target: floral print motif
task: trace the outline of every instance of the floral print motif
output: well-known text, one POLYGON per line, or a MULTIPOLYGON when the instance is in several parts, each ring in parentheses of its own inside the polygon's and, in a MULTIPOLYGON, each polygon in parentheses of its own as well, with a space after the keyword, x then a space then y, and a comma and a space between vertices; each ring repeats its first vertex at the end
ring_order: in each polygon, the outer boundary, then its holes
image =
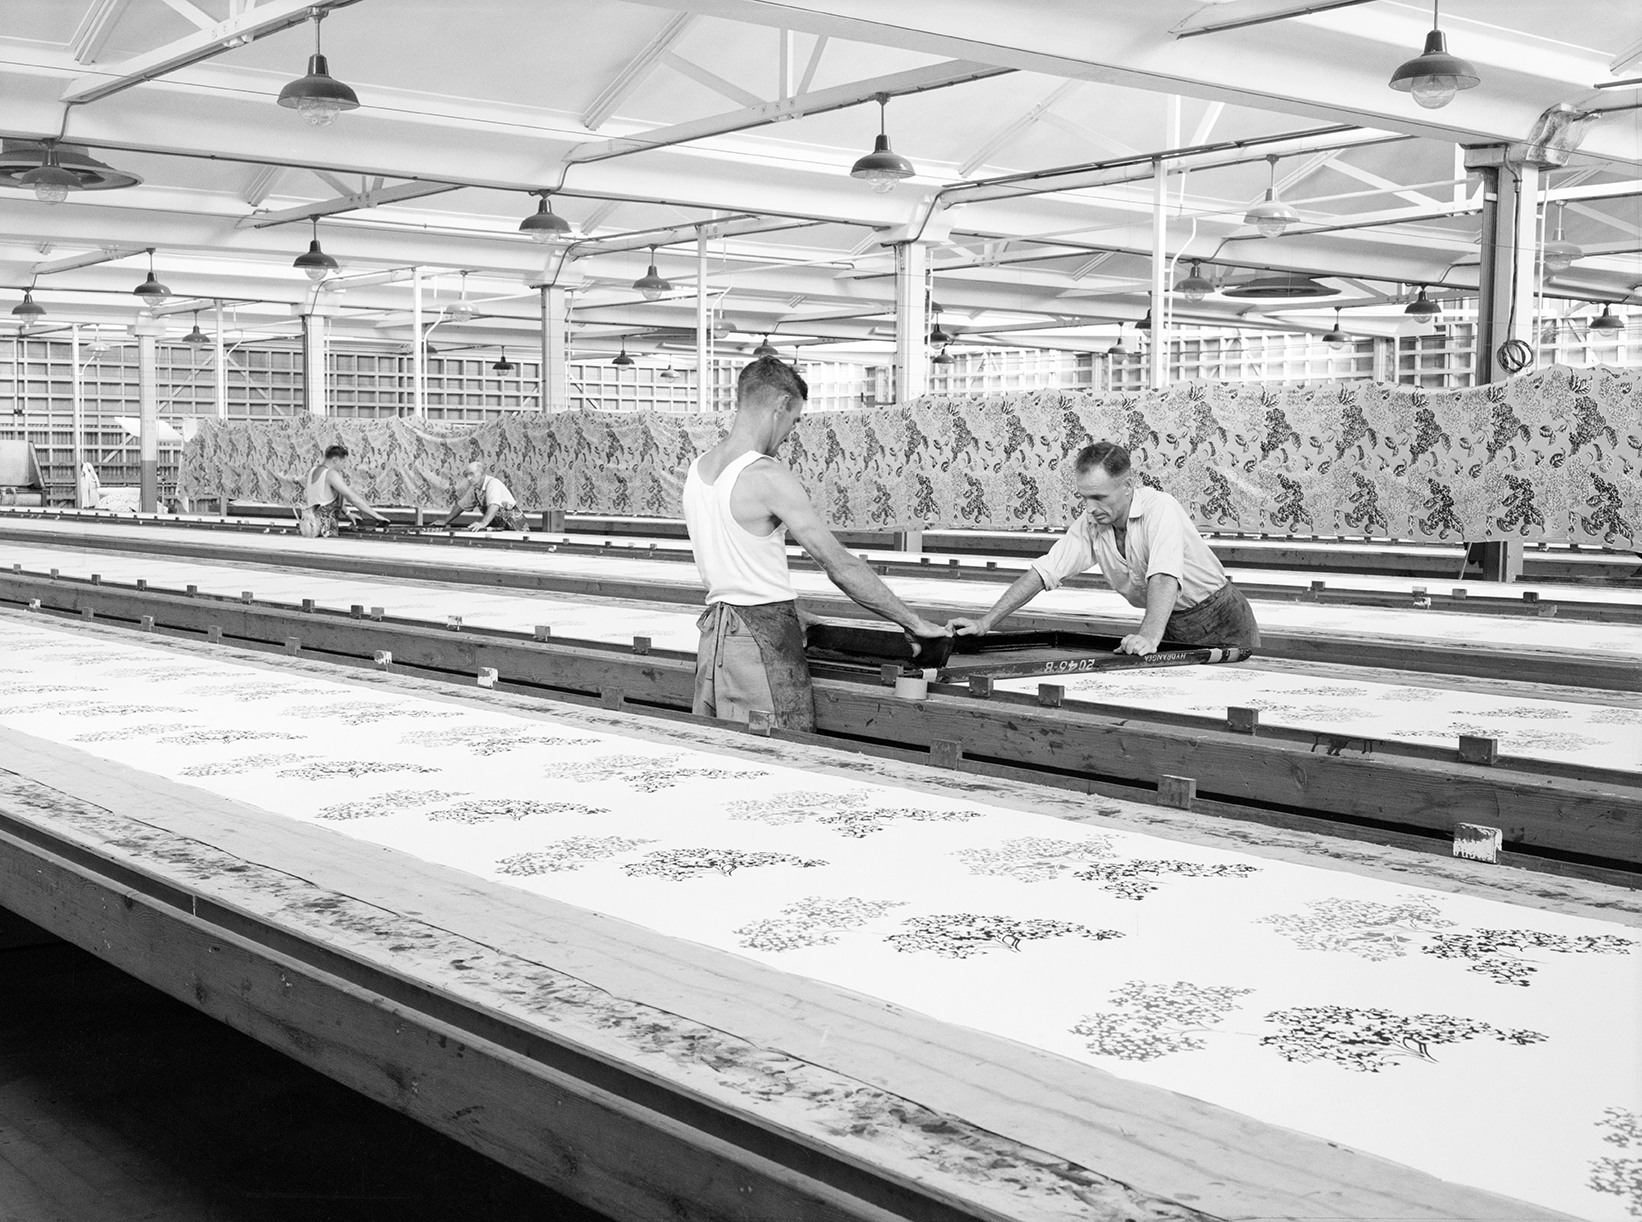
POLYGON ((570 802, 547 802, 523 799, 483 799, 430 812, 426 817, 433 822, 475 824, 506 820, 516 822, 526 818, 561 814, 606 815, 610 813, 607 809, 570 802))
POLYGON ((1617 935, 1584 935, 1573 937, 1540 931, 1520 929, 1485 929, 1470 933, 1438 934, 1422 949, 1423 953, 1437 957, 1466 959, 1472 962, 1470 970, 1491 977, 1496 983, 1529 987, 1531 975, 1538 971, 1538 966, 1513 952, 1535 948, 1565 954, 1589 953, 1606 954, 1627 954, 1634 941, 1617 935))
POLYGON ((1245 864, 1209 864, 1178 860, 1137 860, 1095 865, 1075 873, 1073 878, 1103 883, 1104 889, 1126 900, 1140 901, 1159 888, 1158 876, 1166 874, 1192 878, 1245 878, 1259 872, 1259 867, 1245 864))
POLYGON ((1588 1185, 1595 1191, 1623 1197, 1628 1214, 1642 1219, 1642 1114, 1617 1107, 1607 1108, 1598 1126, 1608 1129, 1602 1140, 1636 1153, 1623 1158, 1606 1156, 1593 1160, 1588 1185))
POLYGON ((526 876, 578 870, 590 862, 613 857, 656 841, 650 839, 630 838, 617 836, 597 837, 578 836, 555 842, 542 849, 512 855, 497 862, 497 868, 501 873, 518 876, 526 876))
POLYGON ((872 900, 849 896, 836 898, 810 896, 782 908, 779 916, 756 921, 733 930, 744 948, 776 952, 837 943, 840 932, 864 926, 894 908, 906 906, 904 901, 872 900))
POLYGON ((1121 931, 1106 929, 1092 930, 1078 923, 1046 919, 1023 919, 1000 915, 958 913, 909 918, 906 922, 907 931, 887 936, 884 940, 900 952, 930 951, 946 958, 965 959, 998 946, 1018 953, 1022 942, 1064 936, 1079 936, 1098 941, 1122 937, 1121 931))
POLYGON ((318 811, 316 817, 328 821, 345 821, 394 815, 409 809, 465 796, 458 791, 424 790, 405 789, 392 791, 370 798, 330 805, 318 811))
POLYGON ((868 805, 870 794, 862 791, 841 794, 824 792, 791 791, 767 799, 741 800, 730 803, 726 809, 729 818, 762 822, 773 826, 812 821, 852 838, 861 838, 879 831, 896 821, 927 822, 963 822, 978 817, 982 812, 968 810, 948 811, 868 805))
POLYGON ((201 778, 236 775, 258 770, 291 765, 314 758, 312 756, 292 753, 265 753, 228 760, 187 766, 179 770, 179 774, 186 777, 201 778))
POLYGON ((758 779, 768 774, 760 770, 709 769, 677 767, 678 754, 661 757, 619 754, 582 761, 550 765, 541 774, 548 779, 585 783, 619 780, 644 793, 652 793, 690 781, 758 779))
POLYGON ((683 881, 718 874, 728 877, 741 869, 780 865, 808 868, 822 867, 830 864, 823 860, 801 858, 791 854, 730 848, 687 848, 651 851, 641 861, 625 865, 623 869, 630 876, 651 875, 676 881, 683 881))
POLYGON ((1453 926, 1429 901, 1415 897, 1393 905, 1367 901, 1331 898, 1308 903, 1306 914, 1279 914, 1256 919, 1271 925, 1304 950, 1348 952, 1376 962, 1404 956, 1418 936, 1453 926))
MULTIPOLYGON (((984 395, 928 396, 897 407, 808 413, 798 424, 784 456, 835 528, 978 526, 997 530, 1064 526, 1071 474, 1064 457, 1089 437, 1128 443, 1146 482, 1178 497, 1203 525, 1255 532, 1479 539, 1514 537, 1637 546, 1642 493, 1642 375, 1636 370, 1551 368, 1496 385, 1437 392, 1360 381, 1296 384, 1188 382, 1140 394, 1050 390, 984 395)), ((300 417, 252 423, 206 419, 182 451, 181 494, 295 503, 313 454, 336 441, 372 458, 356 471, 356 489, 370 501, 445 504, 459 468, 476 457, 485 460, 529 507, 596 514, 644 512, 676 517, 689 458, 715 444, 729 423, 726 414, 582 411, 512 414, 468 428, 409 421, 300 417)))
POLYGON ((1200 986, 1183 980, 1166 985, 1131 980, 1111 995, 1111 1004, 1118 1008, 1086 1016, 1071 1029, 1072 1033, 1089 1037, 1089 1052, 1131 1061, 1150 1061, 1171 1053, 1199 1050, 1205 1046, 1204 1034, 1238 1007, 1236 999, 1254 990, 1222 986, 1200 986))
POLYGON ((1542 1033, 1523 1029, 1504 1030, 1485 1022, 1439 1014, 1399 1015, 1384 1009, 1325 1005, 1293 1008, 1274 1012, 1267 1019, 1280 1027, 1278 1032, 1262 1037, 1259 1042, 1291 1062, 1327 1061, 1355 1071, 1375 1073, 1410 1059, 1435 1062, 1431 1047, 1485 1036, 1523 1046, 1547 1039, 1542 1033))

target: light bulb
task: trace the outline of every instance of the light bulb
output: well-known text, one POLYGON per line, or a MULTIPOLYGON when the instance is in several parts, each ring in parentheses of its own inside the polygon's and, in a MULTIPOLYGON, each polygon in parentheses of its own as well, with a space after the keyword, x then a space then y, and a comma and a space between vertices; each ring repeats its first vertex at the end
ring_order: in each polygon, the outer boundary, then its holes
POLYGON ((1452 73, 1414 77, 1410 87, 1410 92, 1417 104, 1426 109, 1439 109, 1450 103, 1457 93, 1459 86, 1457 78, 1452 73))
POLYGON ((1269 238, 1281 236, 1286 230, 1290 222, 1287 218, 1276 216, 1261 216, 1256 222, 1255 227, 1262 236, 1269 238))
POLYGON ((653 286, 646 286, 641 291, 642 295, 646 300, 655 301, 662 297, 663 292, 659 287, 653 286))
POLYGON ((458 301, 447 308, 446 314, 449 321, 459 323, 465 323, 471 321, 475 315, 475 311, 471 304, 465 301, 458 301))
POLYGON ((323 280, 328 273, 330 269, 318 266, 305 266, 303 269, 304 273, 310 281, 317 282, 323 280))
POLYGON ((879 194, 886 194, 895 189, 900 181, 902 176, 892 172, 884 171, 870 171, 862 175, 872 191, 879 194))
POLYGON ((64 203, 67 197, 67 189, 64 185, 53 182, 38 182, 33 189, 37 200, 48 205, 54 205, 64 203))
POLYGON ((1186 301, 1190 303, 1198 303, 1204 300, 1206 295, 1206 290, 1196 286, 1183 290, 1183 296, 1186 301))
POLYGON ((302 97, 297 100, 296 108, 303 119, 310 125, 316 127, 326 127, 331 125, 342 108, 334 99, 320 97, 302 97))
POLYGON ((1571 267, 1574 261, 1583 256, 1583 250, 1574 244, 1560 241, 1545 244, 1543 255, 1543 266, 1551 272, 1560 273, 1571 267))
POLYGON ((1328 340, 1327 345, 1333 350, 1338 351, 1348 346, 1350 339, 1343 337, 1328 340))

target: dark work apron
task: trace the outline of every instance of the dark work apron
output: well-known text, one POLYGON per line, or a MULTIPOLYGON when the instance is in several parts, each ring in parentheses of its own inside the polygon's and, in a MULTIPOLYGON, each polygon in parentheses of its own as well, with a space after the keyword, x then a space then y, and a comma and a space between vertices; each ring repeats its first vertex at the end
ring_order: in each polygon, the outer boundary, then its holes
POLYGON ((730 615, 739 619, 757 644, 770 690, 776 724, 781 728, 814 733, 815 723, 813 688, 804 646, 804 635, 794 600, 773 603, 735 606, 721 602, 711 604, 698 620, 697 625, 704 635, 716 631, 716 616, 730 615))
POLYGON ((1173 611, 1165 626, 1164 639, 1170 643, 1196 647, 1234 647, 1247 650, 1258 649, 1260 642, 1259 629, 1251 607, 1244 595, 1229 579, 1226 584, 1198 604, 1188 609, 1173 611))

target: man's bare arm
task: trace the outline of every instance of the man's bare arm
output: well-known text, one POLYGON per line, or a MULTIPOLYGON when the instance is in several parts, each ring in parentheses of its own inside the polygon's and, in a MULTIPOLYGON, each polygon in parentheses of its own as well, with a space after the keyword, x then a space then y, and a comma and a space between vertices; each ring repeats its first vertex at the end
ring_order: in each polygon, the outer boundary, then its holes
POLYGON ((1045 588, 1041 576, 1035 568, 1028 568, 1000 597, 991 609, 977 619, 957 618, 950 620, 948 625, 957 635, 983 635, 992 631, 998 623, 1027 603, 1045 588))
POLYGON ((1149 578, 1147 584, 1147 608, 1141 624, 1136 633, 1125 636, 1114 651, 1142 655, 1156 652, 1165 631, 1167 622, 1177 601, 1180 587, 1178 579, 1168 574, 1158 574, 1149 578))
POLYGON ((932 623, 912 610, 880 580, 870 567, 842 546, 820 517, 794 475, 779 466, 760 463, 748 469, 742 480, 753 477, 752 489, 766 510, 786 526, 790 535, 818 563, 838 587, 860 606, 896 623, 916 637, 936 637, 950 635, 947 627, 932 623))

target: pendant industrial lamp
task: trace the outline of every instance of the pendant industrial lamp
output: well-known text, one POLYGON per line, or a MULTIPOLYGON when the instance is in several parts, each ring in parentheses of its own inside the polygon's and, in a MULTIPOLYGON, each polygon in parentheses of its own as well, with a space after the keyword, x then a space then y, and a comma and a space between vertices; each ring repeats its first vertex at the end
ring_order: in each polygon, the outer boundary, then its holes
POLYGON ((508 360, 504 347, 499 360, 492 365, 492 371, 504 376, 517 370, 518 366, 508 360))
POLYGON ((941 349, 932 359, 932 364, 946 366, 956 363, 956 358, 949 353, 946 346, 942 345, 941 349))
POLYGON ((766 332, 761 343, 754 348, 751 355, 756 359, 767 357, 779 357, 779 350, 769 342, 769 336, 766 332))
POLYGON ((46 313, 45 308, 32 299, 32 288, 24 291, 23 300, 11 309, 12 315, 22 319, 24 325, 29 325, 46 313))
POLYGON ((1565 271, 1577 260, 1584 256, 1584 251, 1578 245, 1564 241, 1563 237, 1564 203, 1558 202, 1558 210, 1556 236, 1554 241, 1546 243, 1543 252, 1543 263, 1546 270, 1553 273, 1559 273, 1565 271))
POLYGON ((1405 314, 1420 318, 1431 318, 1441 314, 1441 307, 1439 302, 1428 299, 1426 287, 1420 286, 1415 300, 1409 303, 1405 309, 1405 314))
POLYGON ((1270 168, 1270 180, 1264 200, 1250 208, 1243 219, 1245 223, 1254 226, 1264 238, 1281 236, 1289 226, 1300 222, 1301 218, 1296 210, 1276 197, 1275 171, 1279 156, 1267 155, 1270 168))
POLYGON ((278 105, 296 110, 308 124, 317 127, 330 126, 339 112, 358 108, 360 103, 353 89, 329 75, 327 58, 321 53, 320 24, 325 14, 317 9, 313 15, 315 34, 315 52, 309 58, 307 75, 287 84, 278 95, 278 105))
POLYGON ((193 316, 193 326, 191 330, 183 339, 184 343, 197 347, 210 343, 211 339, 201 331, 198 320, 200 312, 196 311, 193 316))
POLYGON ((1213 283, 1202 275, 1200 263, 1195 260, 1191 263, 1190 274, 1175 285, 1175 291, 1181 293, 1185 300, 1192 303, 1201 302, 1214 288, 1213 283))
POLYGON ((1153 327, 1152 313, 1149 308, 1143 319, 1139 321, 1134 325, 1137 332, 1150 333, 1153 327))
POLYGON ((1625 330, 1626 325, 1625 320, 1614 313, 1610 304, 1604 304, 1602 312, 1588 324, 1588 330, 1596 332, 1612 334, 1625 330))
POLYGON ((908 160, 892 151, 887 135, 887 103, 890 96, 886 93, 878 93, 875 98, 880 106, 881 131, 876 138, 873 151, 857 160, 851 168, 851 177, 867 182, 875 193, 888 193, 903 179, 913 176, 916 171, 908 160))
POLYGON ((612 359, 612 365, 620 367, 627 367, 635 364, 634 359, 625 352, 625 337, 622 338, 621 345, 621 349, 617 356, 612 359))
POLYGON ((943 329, 940 322, 941 312, 940 308, 932 304, 932 308, 935 318, 935 322, 927 338, 928 343, 933 346, 943 346, 953 341, 954 336, 943 329))
POLYGON ((672 382, 678 380, 679 374, 669 362, 668 366, 656 376, 663 381, 672 382))
POLYGON ((1334 325, 1331 330, 1323 335, 1322 340, 1331 348, 1337 351, 1346 347, 1353 342, 1352 337, 1341 329, 1341 307, 1336 307, 1334 325))
POLYGON ((548 198, 548 191, 538 192, 539 200, 537 211, 527 216, 520 222, 519 230, 537 243, 550 244, 570 239, 571 227, 567 221, 552 212, 548 198))
POLYGON ((149 264, 148 274, 144 281, 131 291, 152 308, 161 304, 170 294, 169 288, 157 280, 154 272, 153 259, 155 248, 147 248, 149 264))
POLYGON ((42 164, 19 175, 17 181, 20 186, 31 187, 38 201, 51 205, 60 204, 66 200, 68 192, 80 190, 82 186, 80 177, 60 164, 54 140, 42 141, 44 153, 42 164))
POLYGON ((318 282, 339 268, 337 260, 323 251, 317 236, 318 216, 310 217, 313 228, 313 234, 309 249, 298 256, 293 262, 293 266, 301 270, 312 281, 318 282))
POLYGON ((86 350, 87 354, 87 360, 94 360, 110 351, 110 345, 101 337, 100 333, 94 330, 86 350))
POLYGON ((1433 29, 1427 36, 1422 54, 1398 67, 1389 81, 1390 89, 1410 93, 1417 104, 1426 109, 1438 109, 1450 103, 1459 90, 1474 88, 1481 83, 1476 70, 1469 62, 1448 53, 1445 37, 1438 28, 1438 2, 1433 0, 1433 29))
POLYGON ((658 274, 655 259, 656 247, 652 246, 650 250, 650 262, 645 274, 633 282, 632 287, 640 292, 646 300, 655 301, 665 294, 672 291, 673 287, 670 282, 658 274))
POLYGON ((447 321, 457 323, 466 323, 472 321, 476 314, 474 307, 466 299, 466 278, 468 273, 464 269, 461 273, 461 284, 459 300, 446 308, 445 315, 447 321))

